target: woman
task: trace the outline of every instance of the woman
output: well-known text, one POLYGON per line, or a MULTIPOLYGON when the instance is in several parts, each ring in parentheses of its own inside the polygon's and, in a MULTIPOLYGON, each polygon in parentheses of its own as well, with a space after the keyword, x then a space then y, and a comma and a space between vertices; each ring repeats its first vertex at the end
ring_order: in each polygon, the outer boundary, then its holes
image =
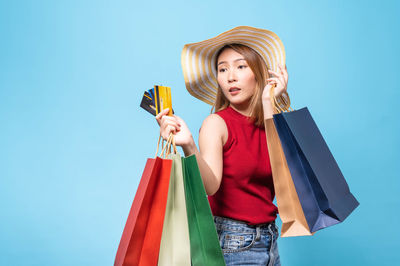
POLYGON ((272 118, 273 110, 269 93, 272 86, 274 86, 275 96, 280 97, 285 94, 288 80, 286 68, 278 62, 284 63, 284 54, 283 45, 275 34, 266 30, 242 26, 235 28, 216 37, 199 43, 186 45, 182 54, 182 63, 187 88, 192 95, 212 105, 215 111, 204 120, 199 133, 199 151, 185 122, 178 116, 167 116, 168 108, 155 117, 160 126, 160 132, 163 138, 167 139, 171 131, 175 136, 176 145, 181 146, 186 157, 195 153, 206 192, 209 196, 209 200, 224 257, 227 265, 280 265, 277 243, 278 229, 275 224, 277 209, 273 203, 274 193, 263 119, 272 118), (199 67, 193 67, 194 62, 201 62, 199 67), (218 84, 212 94, 213 82, 218 84))

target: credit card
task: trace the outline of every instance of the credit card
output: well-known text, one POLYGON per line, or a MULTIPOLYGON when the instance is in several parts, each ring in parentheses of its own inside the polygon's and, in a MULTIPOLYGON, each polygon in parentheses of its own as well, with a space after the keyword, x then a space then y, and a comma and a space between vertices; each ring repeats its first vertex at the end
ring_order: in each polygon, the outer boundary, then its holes
POLYGON ((154 88, 151 89, 144 92, 140 106, 147 111, 153 115, 156 116, 158 113, 167 108, 170 108, 168 115, 170 115, 174 114, 174 110, 172 108, 171 89, 170 87, 162 86, 155 85, 154 88))
POLYGON ((168 115, 172 115, 173 113, 172 108, 171 91, 170 87, 162 86, 155 85, 154 89, 154 93, 155 99, 154 97, 155 104, 156 114, 160 113, 163 109, 169 108, 169 112, 168 115))
POLYGON ((147 91, 145 91, 140 105, 141 107, 153 115, 156 116, 156 111, 154 103, 154 101, 151 96, 151 94, 147 91))

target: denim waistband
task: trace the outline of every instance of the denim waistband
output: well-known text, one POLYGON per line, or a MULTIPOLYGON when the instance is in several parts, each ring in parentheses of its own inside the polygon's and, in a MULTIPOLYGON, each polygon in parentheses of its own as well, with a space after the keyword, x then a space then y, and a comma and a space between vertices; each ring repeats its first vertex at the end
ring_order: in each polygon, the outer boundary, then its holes
POLYGON ((240 221, 224 217, 216 216, 214 216, 214 221, 217 229, 221 229, 238 232, 249 233, 253 233, 257 231, 259 231, 262 233, 277 233, 277 228, 274 221, 267 223, 254 225, 250 225, 243 221, 240 221))

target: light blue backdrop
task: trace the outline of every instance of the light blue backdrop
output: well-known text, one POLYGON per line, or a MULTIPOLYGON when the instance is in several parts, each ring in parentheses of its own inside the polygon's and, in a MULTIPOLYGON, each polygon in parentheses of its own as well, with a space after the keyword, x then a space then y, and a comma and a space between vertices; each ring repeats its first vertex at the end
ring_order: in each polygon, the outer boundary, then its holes
POLYGON ((154 157, 159 128, 154 118, 139 107, 143 91, 157 84, 172 86, 174 110, 186 121, 197 141, 199 127, 211 108, 189 95, 185 88, 180 63, 180 53, 184 44, 204 40, 236 26, 245 25, 269 29, 277 33, 285 44, 289 77, 288 89, 295 109, 308 106, 343 172, 352 191, 361 204, 344 223, 321 231, 312 237, 279 238, 282 265, 395 265, 399 260, 400 181, 399 174, 400 147, 398 62, 400 58, 399 1, 141 1, 0 1, 0 265, 112 265, 125 222, 147 158, 154 157))

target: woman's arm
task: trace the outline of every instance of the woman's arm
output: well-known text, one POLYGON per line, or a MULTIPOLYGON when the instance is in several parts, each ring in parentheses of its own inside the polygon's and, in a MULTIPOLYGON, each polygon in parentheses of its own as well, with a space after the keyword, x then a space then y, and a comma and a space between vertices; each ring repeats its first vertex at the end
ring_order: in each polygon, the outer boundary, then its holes
POLYGON ((226 125, 222 118, 215 114, 212 114, 205 119, 201 128, 199 135, 199 143, 200 151, 198 150, 191 133, 186 124, 180 117, 174 115, 170 116, 166 115, 168 113, 168 109, 166 109, 156 116, 157 121, 160 126, 160 133, 164 139, 167 139, 170 133, 173 131, 176 145, 181 146, 186 156, 195 155, 206 192, 209 195, 213 195, 219 188, 222 178, 223 156, 223 145, 227 138, 227 130, 226 125))
POLYGON ((266 96, 262 101, 263 107, 264 116, 264 120, 267 119, 271 119, 273 116, 273 110, 271 101, 269 97, 270 96, 266 96))
POLYGON ((226 125, 222 118, 215 114, 210 114, 204 121, 200 130, 199 137, 199 145, 200 151, 198 150, 194 141, 192 141, 187 145, 182 146, 186 157, 187 156, 195 154, 203 181, 203 182, 207 195, 212 195, 217 192, 221 184, 223 167, 223 145, 227 138, 227 130, 226 125))

